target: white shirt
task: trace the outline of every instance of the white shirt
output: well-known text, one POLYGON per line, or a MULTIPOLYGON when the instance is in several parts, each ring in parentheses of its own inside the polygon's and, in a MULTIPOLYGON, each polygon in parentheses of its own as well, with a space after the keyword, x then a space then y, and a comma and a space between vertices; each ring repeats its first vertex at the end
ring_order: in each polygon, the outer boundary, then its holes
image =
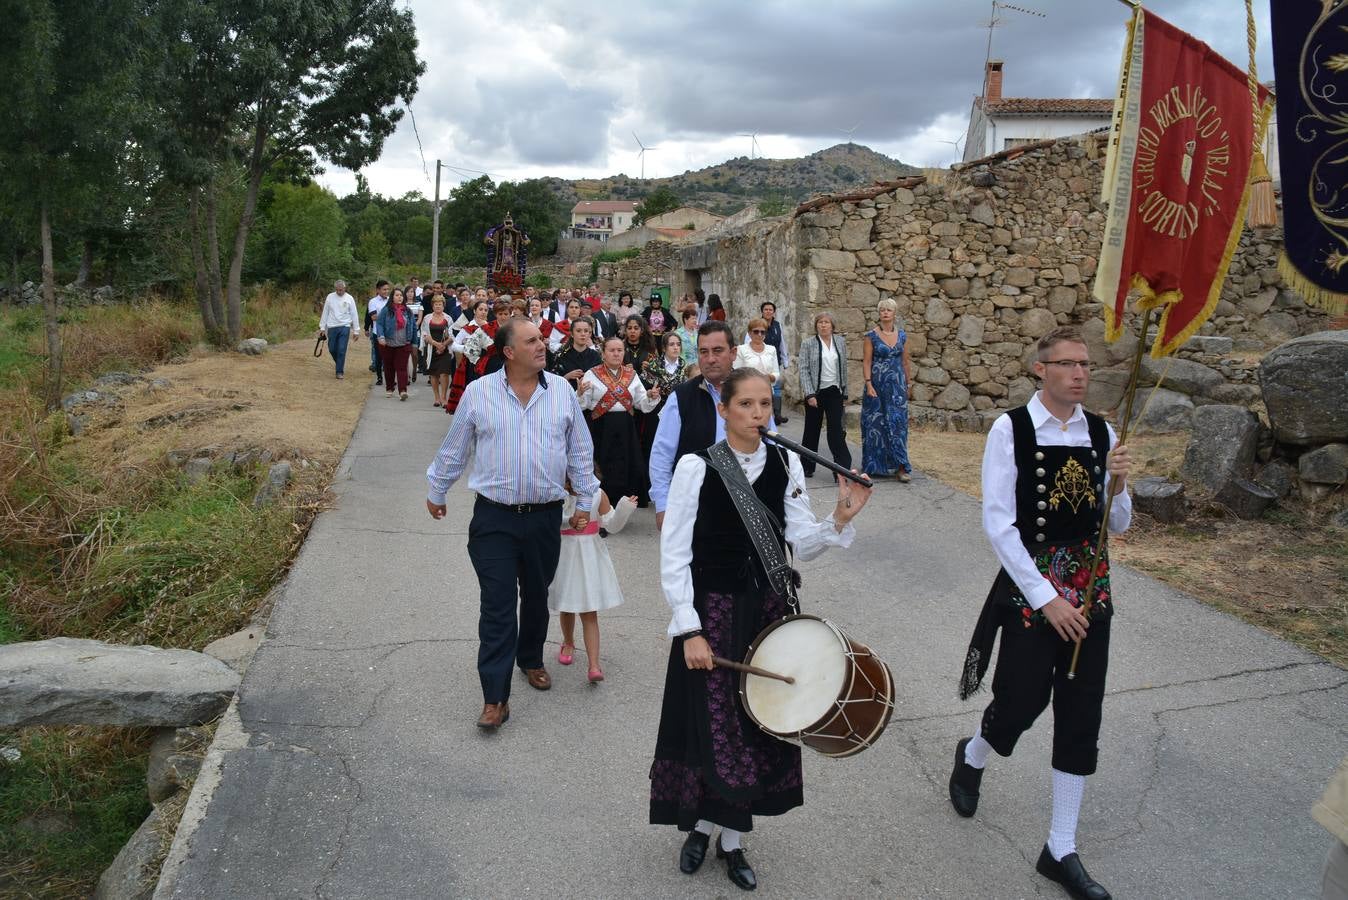
MULTIPOLYGON (((578 398, 582 408, 588 411, 594 409, 604 397, 608 390, 591 369, 585 372, 582 378, 578 398)), ((647 393, 639 377, 634 373, 631 381, 627 386, 627 390, 632 396, 635 408, 643 412, 650 412, 660 403, 647 393)))
POLYGON ((771 376, 775 384, 780 378, 780 371, 775 347, 765 343, 763 352, 755 351, 750 344, 741 345, 737 350, 733 364, 733 368, 752 368, 771 376))
MULTIPOLYGON (((694 607, 693 579, 691 570, 693 533, 701 490, 706 473, 706 464, 697 454, 687 454, 680 459, 673 473, 661 534, 661 583, 665 598, 674 613, 667 632, 672 637, 702 628, 700 619, 694 607)), ((795 453, 786 452, 788 463, 788 483, 785 491, 786 539, 800 560, 807 561, 816 557, 830 546, 849 547, 855 536, 855 528, 849 521, 839 533, 831 517, 821 521, 814 516, 805 487, 806 483, 799 458, 795 453)), ((734 453, 749 481, 754 482, 763 473, 769 449, 761 443, 746 464, 743 454, 734 453)))
POLYGON ((380 336, 377 321, 378 314, 388 302, 388 298, 382 297, 377 294, 367 302, 367 310, 372 318, 371 334, 376 337, 380 336))
POLYGON ((361 326, 359 312, 353 297, 348 293, 339 294, 332 292, 326 296, 320 319, 319 327, 320 331, 325 331, 330 327, 350 327, 355 335, 361 334, 361 326))
MULTIPOLYGON (((836 387, 840 386, 838 368, 838 355, 836 347, 831 340, 826 344, 821 342, 819 390, 829 387, 836 387)), ((821 340, 816 337, 817 341, 821 340)))
MULTIPOLYGON (((1051 582, 1041 574, 1023 543, 1015 524, 1017 467, 1015 463, 1013 431, 1009 416, 1004 414, 995 420, 988 434, 982 466, 983 528, 999 560, 1023 594, 1031 608, 1037 610, 1059 595, 1051 582)), ((1053 416, 1043 404, 1038 391, 1027 404, 1038 445, 1046 446, 1091 447, 1089 428, 1079 403, 1066 423, 1053 416)), ((1126 488, 1113 500, 1108 525, 1109 532, 1119 533, 1127 529, 1131 520, 1131 498, 1126 488)), ((1107 424, 1110 450, 1118 442, 1113 428, 1107 424)), ((1106 493, 1112 489, 1112 475, 1106 478, 1106 493)))

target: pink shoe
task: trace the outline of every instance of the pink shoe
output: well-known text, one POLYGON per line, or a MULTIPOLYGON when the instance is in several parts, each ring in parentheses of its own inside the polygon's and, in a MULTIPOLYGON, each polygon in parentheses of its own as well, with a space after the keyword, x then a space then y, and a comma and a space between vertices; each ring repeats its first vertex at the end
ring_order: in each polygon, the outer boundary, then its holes
POLYGON ((564 643, 561 647, 558 656, 558 662, 562 665, 570 666, 573 662, 574 645, 564 643))
POLYGON ((601 668, 597 667, 591 667, 588 672, 588 680, 591 685, 604 681, 604 674, 601 668))

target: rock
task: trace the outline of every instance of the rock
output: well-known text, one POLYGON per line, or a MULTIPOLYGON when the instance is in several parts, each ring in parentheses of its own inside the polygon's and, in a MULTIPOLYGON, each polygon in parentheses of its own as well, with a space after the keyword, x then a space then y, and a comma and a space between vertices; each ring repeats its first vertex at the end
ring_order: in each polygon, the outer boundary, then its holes
MULTIPOLYGON (((863 309, 875 309, 880 299, 880 292, 875 286, 864 283, 859 283, 852 286, 851 296, 852 304, 859 312, 863 309)), ((864 330, 864 316, 861 326, 864 330)))
POLYGON ((1224 356, 1233 352, 1233 339, 1229 337, 1196 335, 1190 338, 1184 347, 1192 348, 1204 353, 1224 356))
POLYGON ((969 213, 969 218, 974 221, 989 227, 996 226, 995 212, 988 203, 980 203, 973 207, 969 213))
POLYGON ((202 652, 219 660, 241 675, 244 673, 254 653, 261 641, 262 629, 250 627, 213 641, 205 646, 202 652))
POLYGON ((954 319, 954 314, 948 302, 936 296, 927 302, 924 315, 926 322, 935 325, 947 325, 954 319))
POLYGON ((984 188, 991 187, 996 184, 997 180, 995 175, 991 170, 983 169, 973 173, 970 177, 970 183, 975 186, 984 188))
POLYGON ((935 397, 934 404, 938 409, 951 410, 963 410, 968 407, 971 397, 967 388, 957 382, 951 382, 935 397))
POLYGON ((1348 508, 1339 511, 1330 518, 1330 522, 1331 526, 1342 529, 1348 529, 1348 508))
POLYGON ((265 339, 257 338, 243 339, 237 346, 236 350, 242 354, 251 355, 260 355, 266 351, 268 347, 268 343, 265 339))
POLYGON ((71 393, 62 399, 61 403, 64 410, 68 413, 77 406, 96 403, 100 401, 101 397, 99 392, 92 390, 84 390, 71 393))
POLYGON ((1106 328, 1103 318, 1095 317, 1082 324, 1081 330, 1089 351, 1090 359, 1098 366, 1108 366, 1132 361, 1137 346, 1136 329, 1124 331, 1120 337, 1112 343, 1105 340, 1106 328))
POLYGON ((1187 396, 1159 387, 1153 391, 1139 392, 1134 404, 1134 422, 1139 431, 1145 433, 1168 433, 1185 430, 1191 427, 1194 413, 1194 404, 1187 396))
POLYGON ((289 462, 283 461, 272 464, 269 469, 267 479, 259 489, 253 501, 254 506, 262 506, 274 501, 282 494, 291 477, 291 466, 289 462))
POLYGON ((1076 307, 1077 295, 1074 288, 1059 285, 1050 289, 1047 302, 1049 311, 1055 313, 1069 313, 1076 307))
POLYGON ((1039 241, 1034 238, 1019 238, 1012 241, 1010 247, 1012 253, 1022 255, 1033 254, 1038 251, 1039 241))
POLYGON ((1261 400, 1258 386, 1251 384, 1235 384, 1225 383, 1212 389, 1206 396, 1218 403, 1225 404, 1231 404, 1249 407, 1261 400))
POLYGON ((1348 441, 1348 331, 1325 331, 1311 334, 1286 342, 1269 353, 1259 365, 1259 380, 1272 429, 1280 442, 1302 446, 1348 441))
POLYGON ((156 807, 150 814, 116 856, 111 864, 102 874, 93 895, 94 900, 149 900, 154 894, 162 858, 162 843, 159 831, 160 813, 156 807))
POLYGON ((927 274, 939 277, 951 277, 955 274, 953 266, 950 260, 938 259, 923 259, 921 265, 922 271, 927 274))
POLYGON ((1024 267, 1014 267, 1007 270, 1004 275, 1004 283, 1008 284, 1021 288, 1033 286, 1036 282, 1036 276, 1034 272, 1028 268, 1024 267))
POLYGON ((1277 501, 1274 492, 1268 488, 1244 478, 1232 478, 1214 496, 1214 500, 1231 510, 1238 518, 1251 519, 1259 518, 1269 506, 1277 501))
POLYGON ((869 249, 871 245, 871 234, 874 220, 866 219, 859 219, 846 221, 842 227, 840 236, 843 250, 854 250, 869 249))
POLYGON ((193 736, 199 729, 162 729, 152 742, 147 771, 147 789, 151 802, 157 804, 167 799, 179 790, 190 785, 200 770, 201 756, 181 752, 190 747, 202 748, 205 742, 200 736, 193 736))
POLYGON ((1036 389, 1035 383, 1028 378, 1022 376, 1014 379, 1008 384, 1008 400, 1012 407, 1024 405, 1031 399, 1036 389))
POLYGON ((810 268, 822 270, 851 271, 855 269, 857 261, 855 255, 849 252, 839 250, 819 249, 808 250, 810 268))
POLYGON ((985 319, 976 316, 966 315, 961 318, 956 334, 957 338, 963 345, 971 347, 979 346, 983 343, 985 328, 985 319))
POLYGON ((1057 322, 1053 313, 1046 309, 1040 308, 1032 308, 1025 311, 1020 319, 1019 331, 1022 336, 1029 338, 1037 339, 1057 327, 1057 322))
POLYGON ((115 645, 93 640, 57 638, 48 640, 0 645, 0 727, 57 724, 160 726, 196 724, 210 720, 225 707, 239 684, 239 676, 222 662, 200 653, 143 646, 115 645))
POLYGON ((1119 408, 1129 380, 1129 369, 1122 367, 1096 370, 1092 373, 1088 385, 1085 406, 1094 411, 1111 411, 1119 408))
POLYGON ((184 474, 190 484, 199 482, 209 477, 212 469, 213 461, 210 457, 196 457, 187 461, 183 468, 184 474))
POLYGON ((189 449, 174 449, 166 452, 165 457, 166 464, 175 468, 183 466, 193 455, 196 451, 189 449))
POLYGON ((67 414, 66 419, 67 426, 69 431, 72 436, 78 437, 82 435, 86 429, 88 421, 88 417, 84 415, 67 414))
POLYGON ((1193 412, 1193 433, 1186 449, 1180 476, 1212 492, 1218 491, 1232 478, 1246 478, 1252 473, 1260 425, 1258 418, 1244 407, 1220 404, 1201 407, 1193 412))
POLYGON ((1298 460, 1298 473, 1302 481, 1317 484, 1341 485, 1348 481, 1348 444, 1336 443, 1326 445, 1304 454, 1298 460))
POLYGON ((141 376, 125 372, 113 372, 102 376, 94 382, 94 386, 100 388, 106 388, 124 386, 130 385, 144 380, 145 379, 141 376))
POLYGON ((150 381, 149 387, 153 390, 166 390, 172 388, 173 383, 168 378, 155 378, 150 381))
POLYGON ((1274 493, 1276 499, 1281 500, 1290 493, 1296 482, 1296 471, 1288 462, 1281 460, 1273 460, 1261 468, 1254 480, 1274 493))
POLYGON ((948 297, 954 299, 959 299, 968 295, 970 286, 970 282, 964 277, 951 278, 943 279, 939 282, 939 286, 942 292, 948 297))
POLYGON ((1183 521, 1186 512, 1185 489, 1183 484, 1169 481, 1158 477, 1143 477, 1132 482, 1132 492, 1135 509, 1150 516, 1159 522, 1168 524, 1183 521))
POLYGON ((1180 358, 1156 359, 1146 355, 1142 361, 1140 384, 1155 385, 1164 376, 1163 383, 1166 388, 1192 396, 1209 397, 1217 389, 1227 384, 1225 378, 1217 371, 1197 362, 1180 358))
POLYGON ((1059 267, 1062 278, 1062 285, 1070 287, 1081 283, 1081 274, 1078 266, 1071 263, 1062 263, 1059 267))

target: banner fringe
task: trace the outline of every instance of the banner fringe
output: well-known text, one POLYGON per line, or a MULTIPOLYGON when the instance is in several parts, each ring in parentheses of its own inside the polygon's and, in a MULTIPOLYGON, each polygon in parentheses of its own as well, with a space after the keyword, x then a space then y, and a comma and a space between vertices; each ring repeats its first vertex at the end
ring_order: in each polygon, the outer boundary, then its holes
POLYGON ((1288 286, 1299 294, 1310 304, 1323 310, 1331 316, 1338 316, 1348 312, 1348 295, 1330 290, 1320 286, 1299 270, 1284 250, 1279 254, 1278 268, 1288 286))

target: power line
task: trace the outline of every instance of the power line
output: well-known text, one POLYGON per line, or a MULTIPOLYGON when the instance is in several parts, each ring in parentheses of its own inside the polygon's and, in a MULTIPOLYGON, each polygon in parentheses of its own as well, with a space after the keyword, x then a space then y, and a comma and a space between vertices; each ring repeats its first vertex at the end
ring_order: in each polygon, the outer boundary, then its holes
POLYGON ((423 166, 423 173, 428 184, 431 181, 427 162, 424 153, 414 113, 411 104, 408 103, 404 105, 410 116, 419 152, 423 166))

